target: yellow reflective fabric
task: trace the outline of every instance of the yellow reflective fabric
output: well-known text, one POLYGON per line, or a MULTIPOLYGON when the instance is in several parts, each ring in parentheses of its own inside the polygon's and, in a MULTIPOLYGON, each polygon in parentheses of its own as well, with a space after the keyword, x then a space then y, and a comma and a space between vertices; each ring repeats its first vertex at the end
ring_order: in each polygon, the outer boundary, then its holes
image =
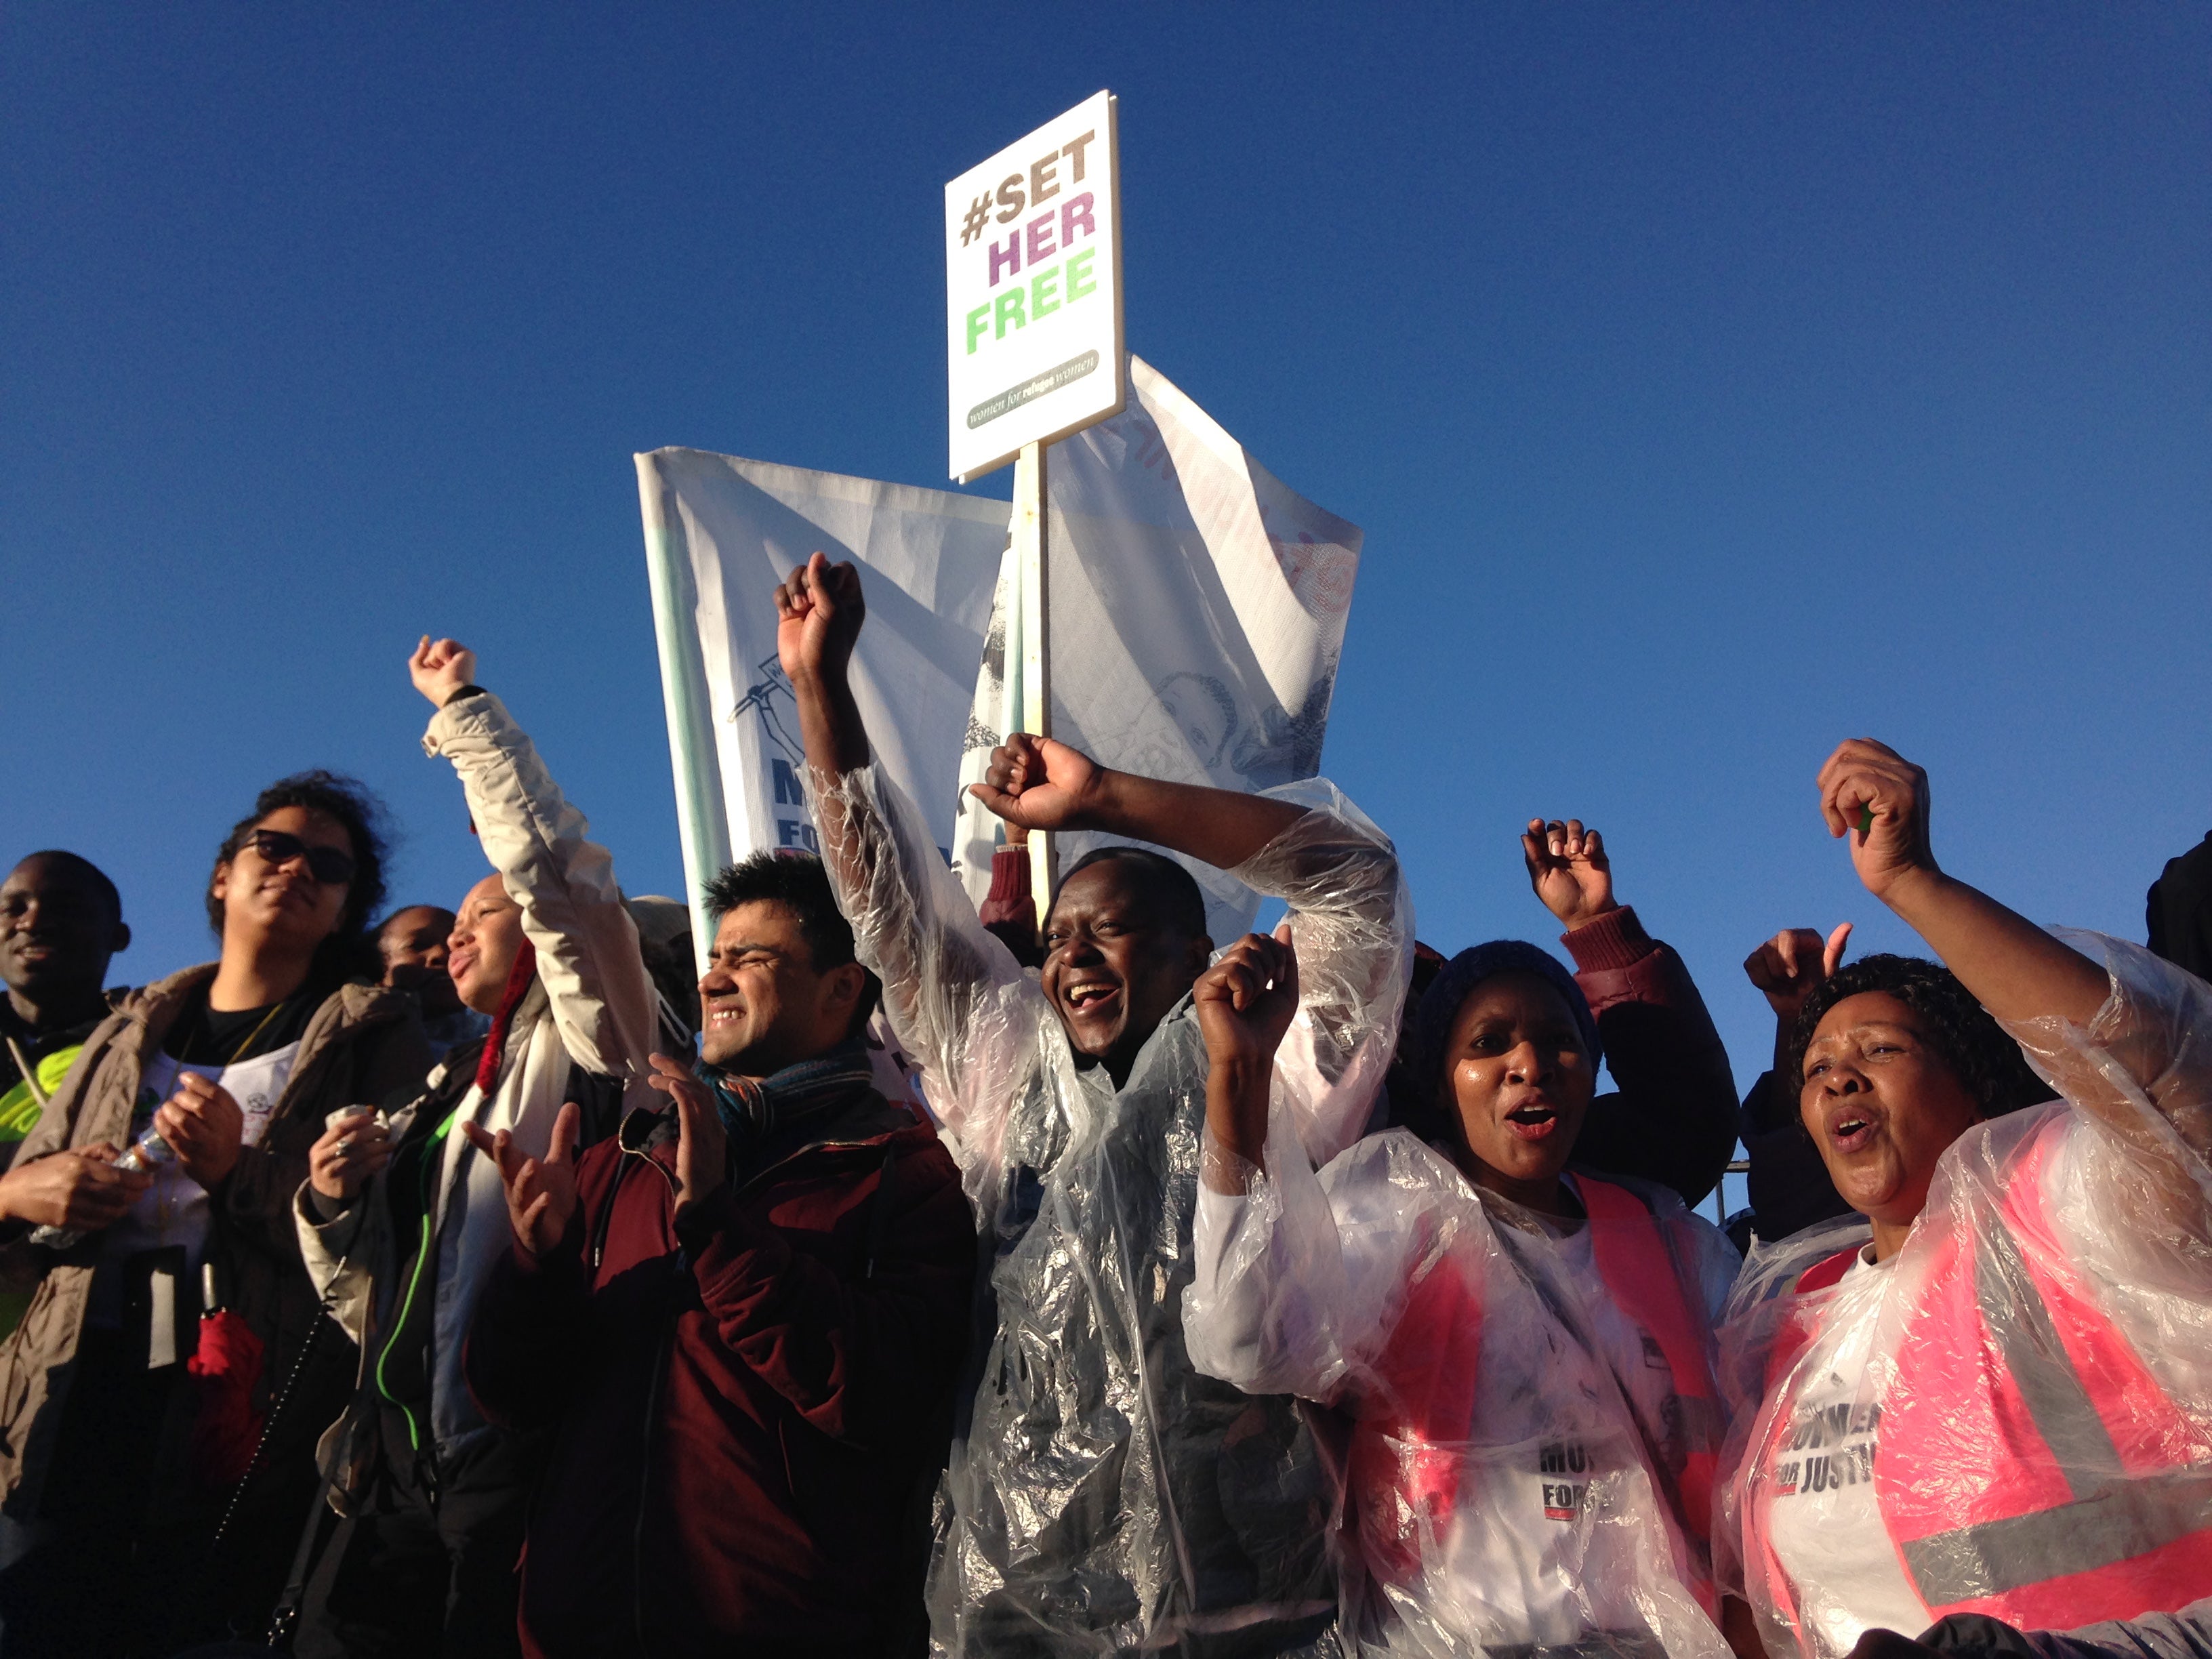
MULTIPOLYGON (((44 1107, 27 1081, 21 1080, 0 1096, 0 1148, 11 1148, 21 1143, 39 1121, 44 1107)), ((83 1045, 73 1044, 48 1054, 37 1062, 34 1068, 40 1091, 49 1097, 58 1086, 83 1045)), ((27 1307, 33 1292, 0 1291, 0 1341, 12 1334, 27 1307)))

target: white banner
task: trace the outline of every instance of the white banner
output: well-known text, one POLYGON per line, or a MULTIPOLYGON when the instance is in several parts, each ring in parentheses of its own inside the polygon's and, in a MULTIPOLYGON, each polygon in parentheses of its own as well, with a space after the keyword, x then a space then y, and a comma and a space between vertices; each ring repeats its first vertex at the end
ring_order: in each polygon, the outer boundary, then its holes
MULTIPOLYGON (((1018 574, 1007 554, 1008 503, 672 447, 636 457, 688 889, 698 940, 712 939, 700 908, 700 888, 720 867, 755 849, 817 845, 804 807, 795 704, 775 659, 774 586, 817 549, 864 568, 870 615, 854 660, 853 683, 879 763, 923 809, 979 904, 1000 825, 963 793, 1009 724, 1004 663, 1020 659, 1018 574)), ((1133 356, 1128 408, 1047 452, 1053 732, 1108 765, 1157 777, 1251 791, 1316 773, 1363 533, 1288 489, 1166 379, 1133 356)), ((1251 926, 1256 898, 1218 871, 1185 860, 1209 897, 1209 926, 1223 945, 1251 926)), ((1063 869, 1103 838, 1066 834, 1059 839, 1063 869)))
MULTIPOLYGON (((1165 377, 1132 356, 1128 404, 1123 413, 1054 445, 1048 451, 1048 593, 1053 734, 1108 765, 1154 777, 1250 791, 1316 774, 1364 534, 1288 489, 1165 377)), ((1005 640, 1018 662, 1020 606, 1002 591, 988 653, 969 704, 969 744, 963 758, 962 783, 976 778, 1003 727, 1005 640)), ((1213 939, 1224 945, 1249 928, 1258 904, 1249 890, 1209 866, 1184 859, 1206 894, 1213 939)), ((998 821, 965 796, 955 860, 978 903, 985 892, 998 821)), ((1105 837, 1065 834, 1058 849, 1063 871, 1105 837)))
POLYGON ((924 810, 950 847, 967 716, 1007 532, 1008 503, 677 448, 635 456, 678 806, 687 887, 702 953, 712 935, 701 907, 701 888, 722 866, 759 848, 819 848, 800 787, 804 760, 792 690, 777 662, 775 586, 816 550, 863 569, 869 615, 853 660, 852 682, 878 763, 924 810))

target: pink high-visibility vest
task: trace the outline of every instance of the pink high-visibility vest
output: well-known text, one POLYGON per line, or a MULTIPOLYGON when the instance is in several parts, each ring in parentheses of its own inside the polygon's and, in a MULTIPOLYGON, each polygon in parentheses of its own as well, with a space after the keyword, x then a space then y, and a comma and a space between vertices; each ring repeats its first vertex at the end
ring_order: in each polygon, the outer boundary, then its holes
MULTIPOLYGON (((2016 1153, 1998 1217, 1966 1241, 1948 1234, 1926 1269, 1928 1290, 1904 1322, 1894 1378, 1885 1395, 1873 1468, 1877 1504, 1909 1580, 1934 1619, 1954 1613, 1986 1613, 2024 1629, 2060 1629, 2179 1607, 2212 1591, 2212 1424, 2177 1407, 2106 1315, 2054 1235, 2042 1174, 2066 1116, 2057 1115, 2016 1153)), ((1772 1493, 1765 1476, 1793 1413, 1778 1410, 1757 1462, 1746 1522, 1780 1612, 1795 1620, 1794 1595, 1768 1541, 1772 1493)), ((1770 1395, 1818 1331, 1817 1312, 1794 1322, 1767 1364, 1770 1395)), ((1849 1249, 1808 1269, 1795 1287, 1801 1295, 1835 1285, 1856 1253, 1849 1249)))
MULTIPOLYGON (((1480 1360, 1483 1312, 1482 1267, 1447 1256, 1415 1285, 1374 1369, 1380 1388, 1362 1401, 1350 1443, 1347 1482, 1365 1564, 1376 1578, 1402 1585, 1419 1574, 1423 1539, 1442 1539, 1462 1497, 1463 1443, 1475 1438, 1476 1369, 1480 1360)), ((1660 1228, 1644 1200, 1618 1185, 1577 1172, 1576 1178, 1590 1224, 1594 1260, 1607 1295, 1656 1341, 1672 1376, 1687 1449, 1682 1469, 1653 1471, 1662 1483, 1673 1482, 1679 1518, 1698 1541, 1707 1538, 1722 1420, 1710 1358, 1710 1322, 1694 1317, 1660 1228)))

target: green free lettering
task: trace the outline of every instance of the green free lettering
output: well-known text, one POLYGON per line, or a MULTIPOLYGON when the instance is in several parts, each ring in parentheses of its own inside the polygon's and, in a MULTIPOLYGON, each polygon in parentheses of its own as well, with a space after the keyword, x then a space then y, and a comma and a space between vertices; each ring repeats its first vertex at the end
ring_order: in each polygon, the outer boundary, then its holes
POLYGON ((974 356, 987 332, 994 339, 1004 339, 1010 329, 1017 331, 1097 291, 1092 270, 1096 248, 1086 248, 1061 262, 1032 273, 1028 282, 1011 286, 966 315, 967 353, 974 356))

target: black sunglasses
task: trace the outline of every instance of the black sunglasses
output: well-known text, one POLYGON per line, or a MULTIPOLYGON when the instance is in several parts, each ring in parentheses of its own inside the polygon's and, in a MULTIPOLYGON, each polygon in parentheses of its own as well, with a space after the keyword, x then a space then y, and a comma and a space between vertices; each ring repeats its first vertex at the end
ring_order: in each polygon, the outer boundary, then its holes
POLYGON ((296 859, 304 859, 310 873, 318 883, 334 885, 349 885, 357 867, 352 857, 332 848, 309 845, 289 833, 263 829, 251 831, 246 839, 263 859, 273 866, 281 866, 296 859))

